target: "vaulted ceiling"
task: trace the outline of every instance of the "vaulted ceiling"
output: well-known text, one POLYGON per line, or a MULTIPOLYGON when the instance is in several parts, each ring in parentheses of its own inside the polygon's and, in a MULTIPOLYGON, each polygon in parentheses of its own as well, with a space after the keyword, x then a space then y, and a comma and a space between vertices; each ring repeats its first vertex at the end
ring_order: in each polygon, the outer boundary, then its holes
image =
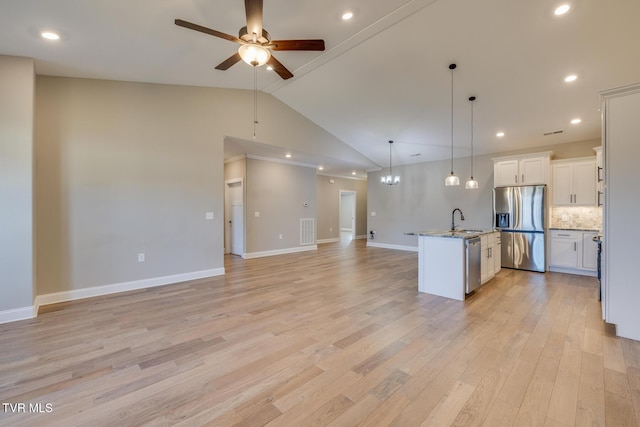
MULTIPOLYGON (((264 26, 275 39, 325 39, 325 52, 273 52, 296 77, 285 81, 264 67, 258 69, 258 88, 278 98, 370 159, 370 167, 388 166, 388 140, 394 140, 394 165, 445 159, 451 154, 451 62, 459 66, 454 72, 454 150, 456 158, 470 155, 470 95, 478 96, 474 106, 475 153, 482 154, 600 138, 599 91, 640 81, 640 57, 638 53, 640 2, 636 0, 412 0, 330 0, 316 1, 264 0, 264 26), (570 11, 561 17, 553 14, 560 2, 571 5, 570 11), (355 13, 351 20, 340 19, 345 10, 355 13), (563 82, 568 74, 578 75, 574 83, 563 82), (576 118, 583 120, 578 124, 569 123, 576 118), (563 130, 548 136, 543 134, 563 130)), ((173 25, 176 17, 236 36, 245 22, 244 3, 240 0, 19 0, 0 0, 0 54, 33 57, 37 74, 219 87, 253 89, 253 67, 241 62, 224 72, 213 68, 237 50, 234 43, 173 25), (63 38, 56 44, 40 38, 41 30, 56 30, 63 38)), ((250 143, 245 143, 239 145, 250 151, 250 143)))

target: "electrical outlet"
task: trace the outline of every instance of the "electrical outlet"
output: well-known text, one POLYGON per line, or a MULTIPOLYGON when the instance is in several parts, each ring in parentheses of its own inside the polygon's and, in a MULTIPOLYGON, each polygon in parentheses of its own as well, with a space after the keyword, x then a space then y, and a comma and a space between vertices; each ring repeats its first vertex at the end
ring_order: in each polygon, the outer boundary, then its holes
POLYGON ((371 214, 372 217, 375 217, 376 216, 376 212, 374 211, 372 211, 371 214))
POLYGON ((279 234, 279 239, 282 240, 283 238, 283 234, 279 234))
POLYGON ((258 217, 260 216, 260 212, 259 211, 255 211, 254 213, 254 217, 258 217))
POLYGON ((139 253, 138 256, 138 262, 145 262, 145 253, 139 253))

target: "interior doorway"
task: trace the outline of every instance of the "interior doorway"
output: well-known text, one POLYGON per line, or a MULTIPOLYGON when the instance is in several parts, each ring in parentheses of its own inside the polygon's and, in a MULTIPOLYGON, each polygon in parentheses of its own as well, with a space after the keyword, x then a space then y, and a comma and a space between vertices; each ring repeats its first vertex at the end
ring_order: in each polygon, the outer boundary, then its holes
POLYGON ((244 191, 243 178, 239 178, 225 181, 225 214, 226 218, 225 229, 225 252, 244 257, 244 191))
POLYGON ((356 238, 356 191, 340 190, 339 193, 340 198, 339 207, 339 219, 340 239, 350 241, 356 238))

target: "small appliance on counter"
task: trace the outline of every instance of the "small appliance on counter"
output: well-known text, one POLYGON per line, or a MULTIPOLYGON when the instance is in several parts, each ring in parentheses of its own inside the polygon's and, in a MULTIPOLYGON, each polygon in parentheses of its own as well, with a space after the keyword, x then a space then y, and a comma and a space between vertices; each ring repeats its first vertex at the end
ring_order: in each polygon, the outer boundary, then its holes
POLYGON ((546 185, 495 187, 494 192, 494 225, 501 233, 501 243, 502 267, 509 268, 542 272, 546 271, 545 216, 546 185))

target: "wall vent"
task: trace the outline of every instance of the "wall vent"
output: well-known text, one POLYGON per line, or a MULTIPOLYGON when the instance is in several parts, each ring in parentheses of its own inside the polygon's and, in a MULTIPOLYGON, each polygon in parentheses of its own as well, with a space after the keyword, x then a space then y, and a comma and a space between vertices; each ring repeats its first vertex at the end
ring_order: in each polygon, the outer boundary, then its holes
POLYGON ((311 245, 315 244, 315 223, 314 218, 300 218, 300 245, 311 245))
POLYGON ((545 133, 542 135, 547 136, 557 134, 563 133, 563 130, 561 129, 559 130, 553 131, 545 133))

